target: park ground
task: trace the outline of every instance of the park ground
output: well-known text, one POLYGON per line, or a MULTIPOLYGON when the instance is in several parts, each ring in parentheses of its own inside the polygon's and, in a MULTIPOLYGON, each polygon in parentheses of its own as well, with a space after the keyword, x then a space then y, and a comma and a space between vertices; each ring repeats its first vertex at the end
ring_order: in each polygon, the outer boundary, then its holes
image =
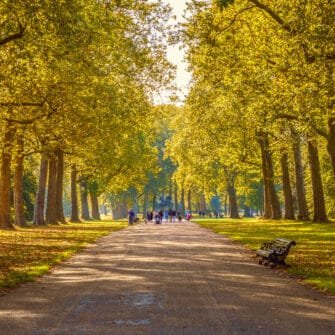
POLYGON ((120 230, 102 238, 55 268, 52 272, 34 282, 25 284, 0 297, 0 320, 1 334, 24 334, 157 334, 230 334, 299 335, 332 334, 335 327, 335 301, 334 296, 311 288, 290 275, 287 271, 275 270, 258 265, 253 252, 223 235, 189 222, 181 223, 141 224, 120 230))

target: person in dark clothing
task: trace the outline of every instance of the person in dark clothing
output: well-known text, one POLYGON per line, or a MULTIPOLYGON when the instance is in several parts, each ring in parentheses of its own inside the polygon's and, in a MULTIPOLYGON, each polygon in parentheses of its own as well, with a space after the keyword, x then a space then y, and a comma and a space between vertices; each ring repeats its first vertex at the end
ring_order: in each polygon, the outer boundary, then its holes
POLYGON ((151 211, 147 211, 147 220, 148 222, 152 222, 153 218, 153 212, 151 211))
POLYGON ((130 209, 128 213, 128 221, 129 225, 133 225, 133 224, 135 220, 135 211, 134 213, 133 209, 130 209))

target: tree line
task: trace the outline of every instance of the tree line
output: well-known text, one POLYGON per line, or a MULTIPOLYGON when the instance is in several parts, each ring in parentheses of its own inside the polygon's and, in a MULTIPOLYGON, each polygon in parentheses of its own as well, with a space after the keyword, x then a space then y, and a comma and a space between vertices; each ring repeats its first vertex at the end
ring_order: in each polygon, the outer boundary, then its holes
POLYGON ((13 223, 22 226, 26 225, 28 211, 32 212, 31 200, 35 201, 32 222, 37 225, 65 222, 63 206, 64 191, 68 193, 72 201, 71 221, 78 221, 78 185, 80 183, 82 215, 84 219, 89 218, 87 210, 87 194, 91 195, 93 217, 99 218, 98 196, 105 191, 117 192, 146 179, 146 171, 155 165, 156 159, 152 124, 155 119, 153 104, 153 94, 156 89, 164 85, 169 87, 173 69, 165 57, 167 22, 170 16, 170 8, 159 1, 133 0, 129 1, 115 0, 66 0, 62 1, 36 0, 2 1, 0 5, 0 125, 1 129, 0 178, 0 228, 13 228, 13 223), (34 190, 27 193, 27 182, 34 190))
POLYGON ((334 29, 335 5, 332 1, 324 1, 216 0, 212 1, 193 1, 189 4, 187 20, 181 28, 180 36, 187 50, 187 57, 193 76, 192 88, 186 102, 184 113, 176 118, 175 134, 170 141, 168 150, 178 168, 174 177, 187 188, 196 188, 208 195, 215 193, 228 195, 232 217, 239 217, 238 198, 245 197, 245 204, 250 206, 255 186, 261 184, 264 191, 264 217, 272 219, 283 218, 324 222, 335 215, 335 114, 334 110, 335 86, 335 33, 334 29))

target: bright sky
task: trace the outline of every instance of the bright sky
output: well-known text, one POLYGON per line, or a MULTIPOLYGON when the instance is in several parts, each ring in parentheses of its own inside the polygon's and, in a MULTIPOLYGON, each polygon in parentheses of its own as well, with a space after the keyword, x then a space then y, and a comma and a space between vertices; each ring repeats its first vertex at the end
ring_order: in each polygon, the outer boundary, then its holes
MULTIPOLYGON (((179 50, 179 46, 169 46, 167 50, 167 56, 170 62, 177 66, 176 81, 177 87, 182 91, 179 95, 182 100, 188 94, 188 87, 191 77, 190 73, 187 70, 187 64, 183 60, 184 54, 183 50, 179 50)), ((164 0, 164 2, 170 4, 173 10, 173 14, 177 17, 177 22, 182 21, 183 10, 186 9, 186 4, 187 0, 164 0)))

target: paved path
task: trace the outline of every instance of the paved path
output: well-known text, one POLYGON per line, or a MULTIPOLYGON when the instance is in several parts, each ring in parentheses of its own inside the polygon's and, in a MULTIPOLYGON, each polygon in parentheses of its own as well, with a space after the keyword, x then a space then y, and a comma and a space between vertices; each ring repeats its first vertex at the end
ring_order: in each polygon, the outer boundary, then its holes
POLYGON ((251 252, 225 238, 192 223, 176 223, 159 225, 138 225, 121 230, 99 240, 97 244, 89 247, 37 282, 26 284, 4 296, 0 297, 0 335, 87 335, 113 334, 194 335, 220 334, 273 335, 335 335, 335 300, 299 283, 283 274, 257 264, 251 252))

